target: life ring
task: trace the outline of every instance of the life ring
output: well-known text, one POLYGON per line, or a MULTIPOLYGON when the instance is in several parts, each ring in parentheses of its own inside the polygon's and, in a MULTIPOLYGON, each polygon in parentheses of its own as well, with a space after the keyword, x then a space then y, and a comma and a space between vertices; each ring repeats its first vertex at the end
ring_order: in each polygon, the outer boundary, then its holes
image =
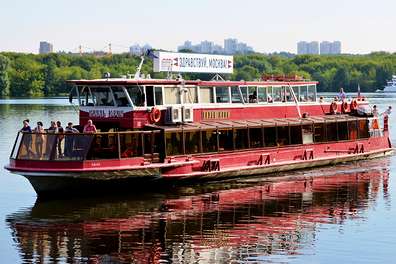
POLYGON ((151 122, 157 123, 160 119, 161 117, 161 113, 160 109, 159 109, 155 107, 154 106, 151 110, 150 117, 151 122))
POLYGON ((341 105, 342 113, 346 113, 348 109, 348 104, 345 100, 344 103, 343 101, 341 105))
POLYGON ((335 114, 337 113, 337 109, 338 107, 336 102, 335 101, 332 101, 331 105, 330 103, 330 112, 331 114, 335 114))
POLYGON ((353 99, 350 106, 351 111, 353 111, 357 109, 357 100, 355 99, 353 99))

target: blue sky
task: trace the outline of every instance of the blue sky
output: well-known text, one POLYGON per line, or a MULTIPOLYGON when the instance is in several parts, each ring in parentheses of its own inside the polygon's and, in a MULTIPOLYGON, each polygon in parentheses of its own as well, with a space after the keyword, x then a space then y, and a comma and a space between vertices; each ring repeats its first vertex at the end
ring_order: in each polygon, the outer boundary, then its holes
POLYGON ((46 40, 54 44, 54 50, 78 51, 78 45, 97 50, 104 49, 108 43, 112 43, 114 52, 126 51, 130 45, 137 43, 141 44, 148 43, 154 47, 173 50, 186 39, 196 42, 207 39, 223 45, 223 38, 233 37, 247 43, 260 52, 287 51, 296 52, 296 42, 300 40, 341 40, 343 52, 356 53, 365 53, 382 50, 396 53, 396 36, 394 32, 396 25, 396 0, 390 0, 330 0, 326 1, 318 0, 243 0, 201 0, 197 1, 179 0, 146 0, 142 1, 126 0, 36 0, 32 1, 12 0, 0 0, 0 51, 38 52, 39 41, 46 40))

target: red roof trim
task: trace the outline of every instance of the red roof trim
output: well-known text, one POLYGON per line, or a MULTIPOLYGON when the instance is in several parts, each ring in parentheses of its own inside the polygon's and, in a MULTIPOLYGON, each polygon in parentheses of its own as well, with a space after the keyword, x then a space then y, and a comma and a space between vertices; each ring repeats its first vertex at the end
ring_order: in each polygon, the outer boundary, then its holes
MULTIPOLYGON (((298 81, 292 82, 270 81, 211 81, 189 80, 185 80, 186 85, 212 86, 224 86, 253 85, 257 86, 264 85, 262 86, 289 85, 313 85, 319 83, 315 81, 298 81)), ((126 79, 125 80, 119 79, 101 79, 99 80, 68 80, 67 83, 78 85, 121 85, 136 84, 147 85, 151 84, 158 85, 162 84, 165 85, 173 85, 181 84, 181 81, 176 80, 154 79, 144 79, 140 80, 126 79)))

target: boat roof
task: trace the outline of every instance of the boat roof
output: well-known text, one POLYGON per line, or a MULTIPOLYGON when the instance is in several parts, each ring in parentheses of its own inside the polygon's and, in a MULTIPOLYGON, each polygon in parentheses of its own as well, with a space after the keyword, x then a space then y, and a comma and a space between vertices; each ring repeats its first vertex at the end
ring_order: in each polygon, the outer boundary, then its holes
POLYGON ((79 80, 70 80, 66 81, 67 83, 77 85, 99 86, 120 85, 178 85, 183 83, 185 85, 210 86, 229 86, 252 85, 262 85, 266 86, 277 85, 314 85, 319 82, 313 81, 275 81, 271 80, 265 81, 223 81, 224 80, 216 81, 189 80, 167 79, 139 79, 117 78, 110 78, 108 79, 79 80))
POLYGON ((261 119, 233 120, 214 120, 180 124, 181 125, 149 125, 147 126, 155 129, 159 129, 171 132, 173 131, 188 130, 197 130, 202 129, 206 130, 215 129, 224 129, 253 127, 269 127, 280 126, 301 125, 317 123, 324 123, 348 121, 359 120, 366 120, 366 117, 359 117, 347 115, 329 115, 327 116, 319 116, 303 118, 283 118, 261 119))

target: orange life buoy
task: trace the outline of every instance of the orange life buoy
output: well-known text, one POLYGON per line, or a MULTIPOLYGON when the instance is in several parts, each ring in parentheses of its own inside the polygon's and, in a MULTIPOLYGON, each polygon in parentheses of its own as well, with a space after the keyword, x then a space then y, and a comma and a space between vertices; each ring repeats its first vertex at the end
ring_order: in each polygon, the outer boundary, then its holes
POLYGON ((378 119, 373 119, 372 122, 372 128, 375 129, 379 129, 379 124, 378 119))
POLYGON ((159 109, 155 107, 154 106, 151 110, 150 116, 150 120, 155 123, 156 123, 160 120, 161 116, 161 112, 160 109, 159 109))
POLYGON ((342 113, 346 113, 348 108, 348 104, 345 100, 344 103, 343 101, 341 106, 342 110, 342 113))
POLYGON ((357 108, 357 100, 355 99, 353 99, 351 103, 350 108, 352 110, 356 110, 357 108))
POLYGON ((334 101, 333 100, 330 106, 330 112, 331 114, 335 114, 337 113, 337 109, 338 107, 336 102, 334 101))

